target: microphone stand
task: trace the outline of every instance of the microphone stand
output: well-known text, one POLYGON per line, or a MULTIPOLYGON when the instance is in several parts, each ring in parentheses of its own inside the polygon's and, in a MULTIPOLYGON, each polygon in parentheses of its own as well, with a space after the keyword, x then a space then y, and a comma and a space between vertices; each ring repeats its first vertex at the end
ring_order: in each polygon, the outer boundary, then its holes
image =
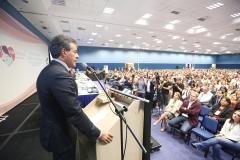
POLYGON ((127 128, 130 132, 144 153, 145 155, 147 152, 147 150, 145 148, 140 142, 132 130, 127 123, 126 120, 123 115, 124 111, 125 111, 126 113, 127 109, 118 109, 115 104, 110 97, 101 83, 97 75, 95 70, 93 68, 89 67, 86 68, 90 71, 91 71, 97 80, 104 92, 110 101, 111 103, 114 107, 116 112, 119 117, 120 121, 120 127, 121 143, 121 160, 124 160, 123 142, 123 121, 124 123, 125 124, 127 128))

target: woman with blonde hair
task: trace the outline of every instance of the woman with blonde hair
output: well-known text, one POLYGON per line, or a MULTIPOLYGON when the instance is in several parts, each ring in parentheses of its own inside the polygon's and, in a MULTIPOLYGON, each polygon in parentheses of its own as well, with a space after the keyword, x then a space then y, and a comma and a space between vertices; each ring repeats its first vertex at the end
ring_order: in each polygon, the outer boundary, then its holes
POLYGON ((181 94, 179 92, 175 92, 175 93, 172 99, 171 98, 168 104, 165 108, 165 109, 164 113, 160 116, 158 120, 155 121, 153 125, 157 125, 162 119, 163 121, 163 128, 161 128, 161 131, 165 131, 167 128, 167 120, 176 117, 180 114, 179 109, 183 102, 181 100, 181 94))

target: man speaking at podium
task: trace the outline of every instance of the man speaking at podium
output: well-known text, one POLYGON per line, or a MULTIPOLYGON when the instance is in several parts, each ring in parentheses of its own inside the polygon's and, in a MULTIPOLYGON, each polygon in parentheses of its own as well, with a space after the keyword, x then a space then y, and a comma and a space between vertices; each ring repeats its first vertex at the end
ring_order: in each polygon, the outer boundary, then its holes
POLYGON ((78 57, 77 42, 72 38, 67 36, 59 35, 54 38, 51 42, 49 46, 49 50, 51 54, 54 59, 42 70, 37 80, 37 90, 41 106, 42 112, 42 119, 40 129, 40 141, 44 149, 50 152, 53 152, 53 156, 54 160, 75 160, 76 146, 76 141, 75 128, 81 132, 86 135, 89 139, 94 140, 98 140, 104 143, 110 143, 113 137, 108 133, 104 133, 99 130, 89 119, 82 109, 81 104, 78 99, 78 93, 77 86, 74 79, 69 72, 71 68, 75 68, 78 57))

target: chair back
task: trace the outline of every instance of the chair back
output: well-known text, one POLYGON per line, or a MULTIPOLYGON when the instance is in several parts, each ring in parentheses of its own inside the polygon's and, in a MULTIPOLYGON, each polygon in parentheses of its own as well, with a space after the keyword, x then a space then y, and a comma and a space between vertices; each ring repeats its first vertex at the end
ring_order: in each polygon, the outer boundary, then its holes
POLYGON ((206 105, 202 105, 201 108, 199 115, 200 116, 204 117, 204 116, 208 115, 208 113, 212 110, 206 105))
POLYGON ((212 118, 213 117, 205 116, 202 123, 202 127, 203 127, 210 132, 214 134, 217 132, 218 126, 218 121, 212 118))

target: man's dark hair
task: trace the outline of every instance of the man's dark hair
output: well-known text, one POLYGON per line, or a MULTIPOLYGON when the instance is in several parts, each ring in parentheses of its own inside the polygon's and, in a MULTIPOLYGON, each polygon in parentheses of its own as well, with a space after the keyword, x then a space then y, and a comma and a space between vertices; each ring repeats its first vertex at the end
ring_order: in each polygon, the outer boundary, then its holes
POLYGON ((70 47, 70 43, 72 43, 77 44, 76 40, 68 36, 63 35, 59 35, 55 37, 54 37, 49 46, 49 50, 53 58, 58 58, 60 55, 61 50, 64 48, 67 50, 68 50, 72 49, 70 47))

